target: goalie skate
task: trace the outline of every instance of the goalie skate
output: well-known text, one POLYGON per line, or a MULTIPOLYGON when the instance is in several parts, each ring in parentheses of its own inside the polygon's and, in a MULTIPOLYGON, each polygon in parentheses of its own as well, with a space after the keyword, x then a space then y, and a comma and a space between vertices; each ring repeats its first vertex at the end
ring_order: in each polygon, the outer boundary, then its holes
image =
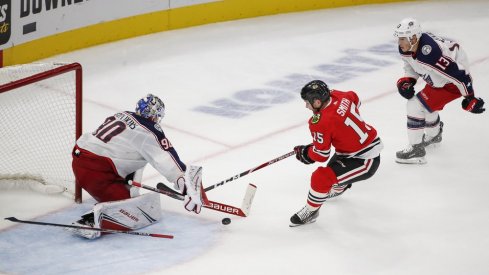
POLYGON ((441 121, 440 121, 438 134, 430 139, 426 139, 426 135, 424 133, 423 137, 423 141, 422 143, 424 147, 430 146, 431 145, 435 145, 435 146, 441 142, 442 140, 442 135, 444 123, 441 121))
MULTIPOLYGON (((100 231, 87 230, 76 228, 66 228, 65 230, 69 231, 75 235, 88 239, 94 239, 100 237, 101 234, 100 231)), ((94 215, 93 211, 83 215, 81 219, 76 221, 71 224, 77 226, 89 227, 93 228, 95 223, 94 220, 94 215)))
POLYGON ((419 144, 411 145, 407 148, 396 153, 396 162, 403 164, 424 164, 427 162, 425 158, 426 152, 424 147, 422 143, 419 144))
POLYGON ((319 215, 319 208, 315 210, 310 210, 310 208, 306 205, 298 212, 293 215, 290 219, 291 224, 289 226, 291 227, 295 227, 307 224, 314 223, 319 215))

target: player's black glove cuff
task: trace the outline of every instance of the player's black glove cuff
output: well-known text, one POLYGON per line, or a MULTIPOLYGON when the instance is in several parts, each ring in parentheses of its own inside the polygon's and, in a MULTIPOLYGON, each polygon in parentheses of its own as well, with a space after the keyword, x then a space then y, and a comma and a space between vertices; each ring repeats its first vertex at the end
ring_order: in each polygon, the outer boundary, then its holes
POLYGON ((467 96, 462 102, 462 108, 467 111, 478 114, 483 113, 485 110, 485 108, 483 108, 484 102, 481 98, 477 98, 473 96, 467 96))
POLYGON ((414 95, 415 94, 414 85, 417 83, 416 79, 409 77, 401 77, 397 82, 397 87, 400 94, 402 96, 407 99, 411 99, 414 95))
POLYGON ((308 145, 303 145, 295 146, 294 149, 296 157, 298 160, 305 164, 311 164, 315 162, 315 161, 311 159, 308 155, 308 153, 309 147, 313 146, 310 144, 308 145))

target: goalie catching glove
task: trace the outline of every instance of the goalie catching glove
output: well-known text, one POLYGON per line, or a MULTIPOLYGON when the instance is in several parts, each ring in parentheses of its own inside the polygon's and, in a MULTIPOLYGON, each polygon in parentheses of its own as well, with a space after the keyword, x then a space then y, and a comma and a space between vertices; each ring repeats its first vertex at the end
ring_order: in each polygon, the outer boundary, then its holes
POLYGON ((203 204, 208 204, 208 200, 202 187, 202 166, 188 166, 184 176, 180 177, 175 184, 175 188, 184 193, 185 197, 184 202, 184 206, 187 211, 192 211, 198 214, 200 213, 203 204))

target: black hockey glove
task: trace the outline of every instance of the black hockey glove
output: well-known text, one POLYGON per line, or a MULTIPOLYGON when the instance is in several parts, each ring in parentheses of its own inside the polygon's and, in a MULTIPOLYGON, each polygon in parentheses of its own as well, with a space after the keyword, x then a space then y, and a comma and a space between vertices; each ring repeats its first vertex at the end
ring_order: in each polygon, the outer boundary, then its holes
POLYGON ((308 155, 308 153, 309 147, 313 146, 310 144, 308 145, 303 145, 295 146, 294 149, 296 157, 298 160, 305 164, 311 164, 315 162, 315 161, 311 159, 308 155))
POLYGON ((414 85, 417 83, 416 79, 409 77, 401 77, 397 82, 397 87, 400 94, 402 96, 407 99, 411 99, 414 95, 415 94, 414 85))
POLYGON ((485 110, 485 108, 483 108, 484 102, 481 98, 477 98, 473 96, 467 96, 462 102, 462 108, 467 111, 478 114, 483 113, 485 110))

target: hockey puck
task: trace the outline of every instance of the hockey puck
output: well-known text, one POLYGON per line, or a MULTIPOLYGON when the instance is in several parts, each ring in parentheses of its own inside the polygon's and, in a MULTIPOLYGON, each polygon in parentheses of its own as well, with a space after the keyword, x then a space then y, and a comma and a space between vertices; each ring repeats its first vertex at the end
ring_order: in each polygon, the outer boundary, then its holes
POLYGON ((225 225, 227 225, 231 223, 231 219, 229 218, 223 218, 222 220, 222 224, 225 225))

